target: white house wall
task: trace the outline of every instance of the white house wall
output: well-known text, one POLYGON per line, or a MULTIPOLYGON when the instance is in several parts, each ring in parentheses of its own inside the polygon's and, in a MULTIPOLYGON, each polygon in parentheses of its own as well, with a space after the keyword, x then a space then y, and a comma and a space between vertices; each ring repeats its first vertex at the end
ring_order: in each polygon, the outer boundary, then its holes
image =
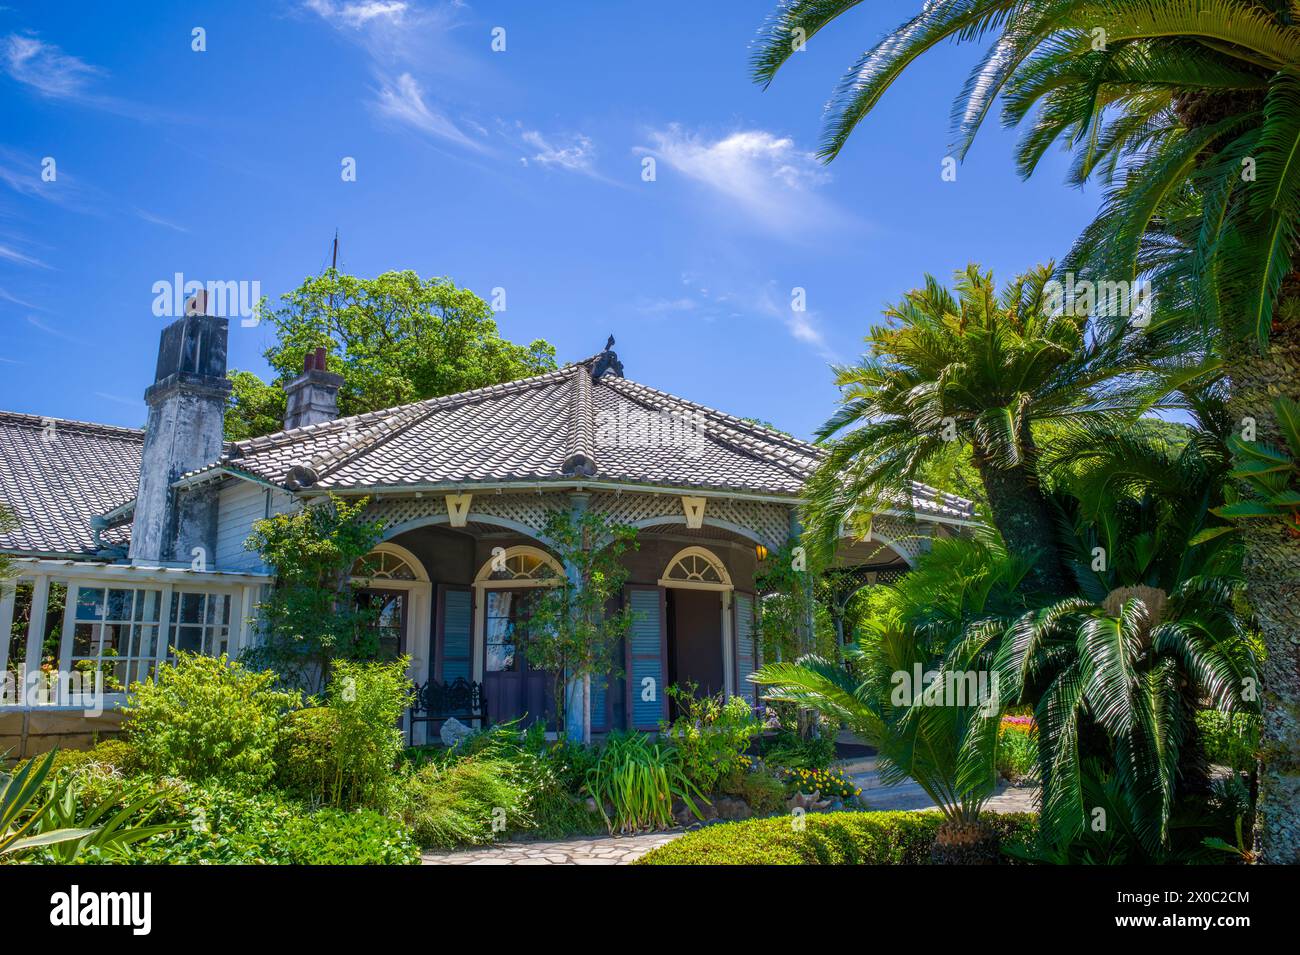
POLYGON ((290 494, 247 481, 234 481, 221 490, 217 523, 216 568, 223 571, 262 573, 267 571, 256 553, 245 549, 244 544, 252 532, 253 525, 256 521, 291 510, 297 505, 290 494))

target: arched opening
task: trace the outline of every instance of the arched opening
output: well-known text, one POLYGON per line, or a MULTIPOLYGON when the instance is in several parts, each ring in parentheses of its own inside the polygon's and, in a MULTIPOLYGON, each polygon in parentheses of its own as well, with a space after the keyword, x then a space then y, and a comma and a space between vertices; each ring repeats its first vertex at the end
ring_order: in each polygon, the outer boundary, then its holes
POLYGON ((420 560, 410 550, 391 542, 384 542, 376 545, 369 554, 357 561, 352 569, 352 583, 357 586, 356 597, 358 604, 368 608, 374 616, 371 626, 378 644, 380 660, 394 660, 402 655, 410 655, 412 679, 420 679, 427 665, 425 643, 419 622, 427 615, 431 591, 428 575, 420 560))
MULTIPOLYGON (((668 561, 658 582, 665 592, 666 655, 668 685, 694 686, 699 696, 723 692, 735 693, 732 639, 733 580, 721 558, 709 548, 693 545, 679 551, 668 561)), ((677 711, 675 701, 669 700, 669 718, 675 718, 677 711)))
POLYGON ((482 565, 475 576, 476 604, 475 646, 480 649, 478 663, 481 667, 484 699, 494 723, 520 719, 527 726, 544 718, 554 710, 552 673, 537 667, 530 661, 527 648, 532 631, 532 613, 543 590, 557 584, 564 576, 563 569, 555 558, 540 548, 519 545, 507 548, 495 548, 491 558, 482 565))

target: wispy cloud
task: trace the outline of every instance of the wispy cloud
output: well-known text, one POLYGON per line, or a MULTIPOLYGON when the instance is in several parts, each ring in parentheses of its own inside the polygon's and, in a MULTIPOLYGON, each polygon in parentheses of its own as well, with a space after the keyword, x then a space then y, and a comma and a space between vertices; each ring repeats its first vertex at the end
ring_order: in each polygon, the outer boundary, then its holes
POLYGON ((465 133, 465 127, 478 127, 473 121, 456 119, 428 93, 421 79, 434 72, 462 80, 476 70, 476 65, 453 46, 448 37, 460 21, 463 5, 459 0, 431 4, 391 0, 303 0, 302 9, 320 18, 346 40, 365 51, 378 86, 368 106, 382 119, 394 121, 436 139, 476 151, 487 151, 483 142, 465 133))
POLYGON ((594 174, 593 165, 595 150, 591 139, 584 134, 577 134, 569 138, 567 144, 555 145, 536 130, 525 130, 521 137, 526 144, 537 151, 530 159, 545 166, 558 167, 586 174, 594 174))
POLYGON ((716 321, 751 322, 756 318, 774 320, 782 325, 794 340, 810 348, 827 361, 837 360, 822 331, 822 321, 817 312, 809 309, 795 310, 792 290, 782 290, 774 280, 761 280, 740 274, 714 275, 708 282, 699 274, 687 272, 681 276, 682 294, 654 299, 642 299, 632 303, 633 310, 644 315, 662 318, 678 317, 711 323, 716 321))
POLYGON ((185 119, 151 107, 95 92, 92 86, 107 75, 106 71, 62 50, 59 46, 41 40, 36 33, 10 33, 0 40, 0 71, 44 98, 72 103, 143 121, 163 119, 174 121, 185 119))
POLYGON ((81 180, 55 164, 51 167, 54 173, 53 181, 46 181, 42 176, 46 161, 55 157, 45 157, 20 151, 0 145, 0 183, 22 196, 44 199, 76 211, 91 212, 102 206, 104 197, 97 190, 87 187, 81 180))
POLYGON ((375 108, 379 114, 427 134, 476 150, 483 150, 484 146, 467 135, 451 120, 426 102, 423 90, 417 80, 409 73, 403 73, 391 83, 386 83, 377 93, 375 108))
POLYGON ((21 265, 45 269, 52 269, 50 265, 39 259, 24 253, 8 245, 0 243, 0 258, 21 265))
POLYGON ((134 214, 143 221, 182 233, 188 233, 190 230, 186 227, 145 210, 138 208, 134 208, 134 214))
POLYGON ((396 0, 389 2, 363 2, 337 3, 330 0, 307 0, 305 7, 336 26, 356 29, 374 20, 400 21, 409 8, 407 3, 396 0))
POLYGON ((813 153, 799 149, 792 139, 761 130, 743 130, 715 139, 689 133, 677 124, 648 133, 652 145, 637 151, 655 156, 673 170, 680 173, 743 214, 748 219, 772 231, 788 235, 805 231, 809 226, 845 225, 847 217, 816 191, 831 178, 813 153))
POLYGON ((26 319, 27 323, 33 327, 49 335, 77 344, 88 344, 83 340, 71 335, 53 326, 34 316, 29 315, 26 319))
POLYGON ((104 72, 75 56, 63 52, 58 46, 46 43, 33 34, 9 34, 0 44, 0 61, 13 79, 34 89, 42 95, 53 98, 79 98, 85 95, 90 82, 104 72))
POLYGON ((3 288, 0 288, 0 299, 23 308, 45 311, 46 310, 34 304, 21 299, 15 296, 3 288))

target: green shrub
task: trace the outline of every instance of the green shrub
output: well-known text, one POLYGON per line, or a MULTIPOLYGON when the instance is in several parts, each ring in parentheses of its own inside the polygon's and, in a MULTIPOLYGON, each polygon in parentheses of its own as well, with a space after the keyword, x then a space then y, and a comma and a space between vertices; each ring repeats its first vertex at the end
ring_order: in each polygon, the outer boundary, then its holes
POLYGON ((313 813, 294 816, 277 839, 289 855, 291 864, 316 865, 378 865, 409 864, 419 862, 419 851, 410 831, 400 822, 375 811, 364 809, 345 810, 324 808, 313 813))
POLYGON ((1257 763, 1260 744, 1261 720, 1258 715, 1249 713, 1231 714, 1209 709, 1197 711, 1196 722, 1207 758, 1211 763, 1228 767, 1238 772, 1250 772, 1257 763))
POLYGON ((771 766, 789 769, 828 770, 835 758, 834 733, 826 730, 819 724, 818 731, 809 739, 803 739, 791 730, 782 730, 772 739, 764 744, 762 753, 764 761, 771 766))
POLYGON ((328 802, 337 772, 337 756, 335 746, 338 735, 338 717, 336 711, 327 706, 305 708, 292 712, 285 719, 275 756, 275 785, 289 796, 311 802, 328 802))
POLYGON ((533 821, 528 812, 529 794, 518 781, 516 767, 506 760, 482 753, 445 764, 430 762, 410 772, 402 779, 399 794, 402 817, 421 846, 446 849, 485 844, 511 831, 530 827, 533 821))
POLYGON ((158 775, 173 775, 196 781, 210 780, 250 790, 265 786, 274 775, 274 755, 283 714, 299 705, 297 695, 273 689, 278 679, 275 673, 250 671, 223 655, 215 657, 179 652, 176 664, 160 667, 157 682, 134 683, 124 726, 129 741, 145 771, 158 775))
POLYGON ((713 792, 722 778, 739 765, 750 743, 762 731, 762 724, 754 715, 750 704, 742 697, 735 696, 728 698, 723 692, 713 695, 697 696, 698 687, 693 683, 668 687, 667 693, 677 704, 679 715, 674 721, 661 723, 661 732, 680 753, 683 772, 699 790, 705 793, 713 792))
MULTIPOLYGON (((65 770, 74 771, 87 766, 102 766, 117 772, 127 774, 139 771, 141 762, 135 750, 126 740, 111 738, 97 744, 89 750, 60 750, 56 753, 50 772, 52 777, 65 770)), ((23 760, 15 766, 15 772, 21 770, 31 760, 23 760)))
MULTIPOLYGON (((714 825, 687 834, 646 854, 637 864, 652 865, 735 865, 928 864, 931 846, 944 817, 939 812, 860 812, 815 814, 801 817, 802 828, 797 828, 791 816, 714 825)), ((1036 817, 1030 814, 989 814, 981 817, 1006 843, 1030 840, 1036 827, 1036 817)))
POLYGON ((756 816, 770 815, 786 809, 786 787, 780 779, 766 771, 756 771, 743 767, 737 767, 719 782, 719 791, 725 795, 744 799, 756 816))
POLYGON ((999 727, 999 736, 997 760, 997 770, 1000 776, 1012 782, 1035 774, 1038 768, 1038 737, 1037 730, 1030 718, 1021 717, 1004 718, 999 727), (1030 722, 1011 722, 1011 720, 1026 720, 1030 722))
POLYGON ((131 849, 121 861, 150 864, 402 864, 418 861, 419 852, 408 830, 399 822, 368 810, 345 811, 325 808, 317 811, 272 791, 251 793, 213 784, 204 786, 161 780, 154 782, 165 791, 163 816, 180 824, 175 832, 154 838, 131 849))
POLYGON ((585 790, 594 798, 610 832, 627 832, 673 826, 672 805, 680 798, 698 818, 700 813, 694 799, 704 797, 684 772, 679 751, 670 746, 651 741, 644 733, 610 733, 594 765, 587 771, 585 790), (613 808, 613 818, 606 811, 607 805, 613 808))
POLYGON ((397 725, 410 702, 412 687, 406 675, 407 659, 386 663, 337 662, 328 691, 328 705, 296 711, 287 717, 276 753, 276 784, 295 797, 336 807, 363 806, 383 810, 392 798, 395 767, 403 751, 403 736, 397 725))
POLYGON ((334 806, 351 804, 385 808, 392 793, 392 775, 404 746, 403 736, 398 724, 413 698, 414 688, 406 673, 410 658, 402 657, 389 663, 337 662, 328 691, 329 706, 337 714, 337 734, 334 745, 336 763, 330 801, 334 806))

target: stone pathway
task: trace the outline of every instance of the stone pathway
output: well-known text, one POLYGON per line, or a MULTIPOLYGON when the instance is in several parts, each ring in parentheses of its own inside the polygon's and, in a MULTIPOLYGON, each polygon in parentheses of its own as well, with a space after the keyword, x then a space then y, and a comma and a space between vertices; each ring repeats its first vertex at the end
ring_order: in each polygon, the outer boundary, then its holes
POLYGON ((669 842, 683 834, 681 830, 632 836, 585 838, 551 842, 504 842, 488 847, 452 852, 424 853, 422 863, 428 865, 448 864, 453 865, 613 865, 628 864, 646 854, 652 849, 669 842))
MULTIPOLYGON (((422 863, 429 865, 618 865, 631 863, 655 848, 681 836, 683 832, 678 830, 633 836, 584 838, 547 842, 504 842, 489 847, 451 852, 431 852, 423 854, 422 863)), ((843 761, 840 765, 863 791, 863 798, 870 810, 920 810, 932 808, 933 804, 917 784, 911 781, 888 787, 882 786, 876 767, 876 756, 843 761)), ((1034 812, 1036 791, 1033 787, 1014 787, 1002 784, 986 806, 990 810, 1000 812, 1034 812)))
MULTIPOLYGON (((876 756, 843 761, 841 767, 853 780, 856 786, 862 789, 862 799, 870 810, 884 811, 901 810, 920 810, 932 808, 934 804, 917 783, 908 780, 893 786, 882 786, 876 766, 876 756)), ((1037 788, 1030 786, 1018 787, 1002 782, 986 805, 987 810, 998 812, 1036 812, 1037 788)))

